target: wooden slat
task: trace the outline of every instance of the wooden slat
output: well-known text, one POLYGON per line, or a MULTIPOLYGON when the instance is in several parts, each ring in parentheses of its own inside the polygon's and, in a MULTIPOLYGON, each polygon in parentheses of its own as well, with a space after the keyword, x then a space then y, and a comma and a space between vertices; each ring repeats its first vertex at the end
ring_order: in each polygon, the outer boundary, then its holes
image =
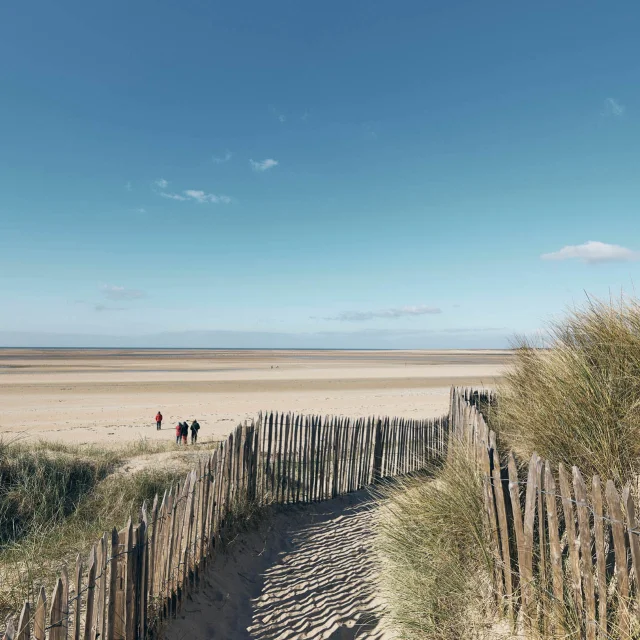
POLYGON ((328 438, 329 430, 328 428, 329 418, 326 416, 323 422, 320 433, 320 447, 321 453, 320 460, 319 489, 319 500, 326 500, 326 495, 325 491, 326 487, 326 472, 328 448, 328 438))
POLYGON ((604 513, 603 508, 601 482, 599 476, 595 475, 592 480, 592 499, 594 511, 594 525, 596 557, 596 579, 598 590, 598 637, 604 640, 608 637, 607 608, 607 592, 606 559, 604 527, 604 513))
POLYGON ((178 503, 182 495, 182 488, 179 484, 169 496, 167 503, 167 529, 165 533, 165 540, 162 565, 163 565, 164 581, 163 585, 159 591, 164 595, 165 605, 163 613, 165 617, 170 618, 174 612, 175 577, 176 549, 175 551, 177 532, 179 528, 178 511, 178 503))
POLYGON ((66 640, 68 636, 69 624, 69 582, 68 569, 66 564, 63 564, 61 572, 61 577, 63 590, 62 595, 63 619, 64 634, 63 637, 66 640))
POLYGON ((166 489, 162 502, 159 507, 159 498, 156 492, 151 512, 151 526, 152 526, 149 543, 149 564, 148 568, 149 580, 149 597, 151 601, 156 593, 155 579, 156 581, 156 545, 158 534, 161 530, 162 526, 160 518, 162 517, 162 508, 166 494, 166 489))
POLYGON ((106 548, 105 538, 103 537, 98 542, 96 549, 96 573, 95 584, 94 611, 92 629, 92 639, 105 637, 102 628, 104 617, 104 611, 106 583, 106 571, 104 566, 106 558, 106 548))
POLYGON ((34 636, 35 640, 46 640, 46 595, 44 587, 41 587, 36 607, 34 622, 34 636))
POLYGON ((533 556, 534 528, 537 494, 537 466, 538 456, 534 453, 530 459, 526 491, 524 520, 523 524, 524 544, 523 560, 524 564, 520 573, 524 608, 527 621, 531 624, 535 624, 535 618, 536 614, 533 587, 533 556))
POLYGON ((294 440, 296 435, 295 428, 295 415, 291 414, 289 418, 290 427, 288 439, 288 463, 287 488, 285 498, 286 503, 289 504, 294 502, 295 494, 295 476, 296 472, 295 455, 295 444, 294 440))
POLYGON ((493 450, 493 487, 496 505, 502 556, 507 611, 510 619, 513 619, 513 589, 509 543, 509 534, 504 491, 500 473, 500 461, 497 449, 493 450))
MULTIPOLYGON (((538 458, 536 470, 537 502, 538 524, 538 590, 542 611, 547 611, 549 606, 548 592, 549 588, 547 572, 548 545, 545 525, 546 521, 545 510, 543 504, 543 497, 544 493, 543 484, 544 480, 543 475, 543 470, 544 464, 542 459, 538 458)), ((548 626, 547 618, 543 613, 541 622, 543 635, 547 632, 548 626)))
POLYGON ((261 417, 260 412, 257 419, 253 424, 253 435, 251 447, 251 451, 252 461, 251 459, 252 477, 251 500, 255 502, 259 503, 260 499, 260 479, 261 475, 260 470, 260 460, 263 437, 262 432, 261 417))
POLYGON ((524 556, 524 545, 525 547, 523 524, 520 497, 520 492, 517 468, 513 454, 511 453, 508 460, 509 488, 513 518, 515 536, 516 540, 516 548, 518 559, 518 566, 520 581, 521 585, 523 581, 522 576, 522 571, 525 563, 524 556))
POLYGON ((332 481, 332 490, 331 495, 334 499, 338 494, 338 480, 339 466, 340 444, 341 439, 340 420, 338 419, 334 419, 333 426, 333 448, 332 454, 333 458, 332 481))
POLYGON ((25 602, 22 609, 19 619, 17 630, 17 634, 15 640, 30 640, 31 636, 30 631, 30 602, 25 602))
POLYGON ((581 621, 583 615, 582 584, 579 555, 579 541, 576 535, 576 525, 570 483, 567 473, 562 462, 559 466, 559 483, 565 523, 565 529, 567 536, 567 541, 570 564, 570 570, 572 589, 572 596, 576 613, 581 621))
POLYGON ((189 568, 190 558, 192 551, 192 538, 194 527, 194 514, 195 506, 197 474, 193 472, 191 478, 189 496, 186 510, 185 511, 185 529, 184 560, 182 566, 181 584, 183 593, 179 604, 178 611, 181 611, 182 600, 184 600, 189 592, 189 568))
POLYGON ((140 524, 133 525, 133 537, 132 541, 129 567, 131 579, 131 608, 127 614, 127 632, 132 638, 137 638, 137 630, 140 618, 139 603, 139 575, 140 559, 139 555, 140 547, 140 524))
POLYGON ((117 640, 115 633, 116 629, 116 595, 118 579, 117 573, 119 542, 119 537, 117 529, 113 528, 111 534, 111 548, 109 566, 109 598, 107 610, 106 631, 106 640, 117 640))
POLYGON ((549 543, 549 551, 550 567, 552 576, 553 602, 552 630, 558 634, 560 627, 560 622, 564 609, 562 554, 560 542, 556 492, 556 485, 548 460, 545 464, 545 474, 544 481, 549 543))
POLYGON ((301 441, 301 449, 302 479, 301 483, 302 485, 300 493, 302 502, 308 502, 308 436, 309 420, 307 415, 301 421, 300 427, 301 431, 300 435, 301 441))
POLYGON ((374 444, 373 476, 373 482, 379 482, 382 477, 383 447, 382 436, 382 422, 379 418, 375 423, 374 444))
POLYGON ((271 457, 273 437, 273 413, 271 413, 268 418, 268 433, 266 433, 266 449, 265 472, 265 478, 264 483, 265 487, 264 491, 266 495, 270 492, 271 464, 271 457))
POLYGON ((483 495, 491 543, 491 549, 493 557, 494 573, 494 589, 498 604, 502 606, 504 591, 503 576, 505 569, 502 559, 501 552, 501 545, 499 537, 498 524, 496 513, 494 494, 491 478, 491 466, 488 449, 483 446, 479 448, 481 456, 480 461, 483 484, 483 495))
POLYGON ((327 424, 327 453, 326 476, 326 482, 325 491, 327 499, 331 499, 333 492, 333 474, 334 462, 333 458, 335 449, 334 444, 335 431, 334 427, 335 419, 333 416, 327 424))
POLYGON ((336 476, 334 480, 335 484, 335 495, 337 496, 342 493, 342 482, 344 459, 344 451, 346 435, 346 419, 342 417, 337 420, 337 440, 335 449, 336 461, 335 469, 336 471, 336 476))
POLYGON ((579 540, 582 563, 582 581, 585 610, 585 631, 587 640, 596 640, 596 607, 593 574, 593 565, 591 553, 591 538, 589 516, 589 506, 587 502, 587 496, 586 487, 581 473, 575 465, 572 470, 573 476, 573 482, 580 539, 579 540))
POLYGON ((140 548, 139 553, 140 560, 139 577, 139 590, 138 594, 139 600, 139 637, 143 637, 147 624, 147 614, 148 600, 147 600, 149 585, 148 567, 149 559, 148 532, 148 517, 146 509, 146 503, 143 503, 142 512, 142 516, 140 525, 139 544, 140 548))
POLYGON ((65 630, 63 624, 64 613, 63 612, 63 587, 62 580, 58 579, 52 595, 49 617, 49 640, 65 640, 65 630))
POLYGON ((75 582, 74 616, 74 623, 73 640, 80 640, 81 636, 81 618, 80 611, 81 613, 82 590, 82 562, 81 557, 79 553, 76 559, 75 582))
POLYGON ((123 555, 124 571, 124 616, 125 640, 133 640, 134 616, 135 601, 134 596, 133 571, 133 525, 130 517, 125 530, 123 555))
POLYGON ((617 582, 617 591, 618 617, 617 624, 620 640, 628 640, 630 636, 630 622, 628 602, 629 594, 629 579, 627 567, 627 551, 620 498, 612 480, 608 480, 606 486, 606 495, 614 545, 615 559, 615 567, 617 582))
POLYGON ((372 419, 370 416, 365 423, 365 434, 363 454, 361 463, 359 485, 361 487, 369 484, 368 478, 370 470, 370 462, 371 440, 372 435, 371 431, 372 423, 372 419))
MULTIPOLYGON (((198 557, 201 566, 204 566, 205 555, 206 555, 207 542, 209 535, 208 527, 210 502, 212 461, 211 456, 206 462, 204 469, 204 476, 202 480, 202 499, 200 515, 200 536, 198 557)), ((257 498, 257 484, 252 493, 253 499, 257 498)), ((257 482, 257 468, 254 478, 257 482)))
POLYGON ((296 485, 296 491, 295 502, 298 503, 302 500, 304 500, 303 487, 304 477, 303 454, 304 456, 303 448, 304 416, 297 416, 295 425, 296 435, 296 445, 297 451, 296 458, 297 462, 296 485))
POLYGON ((627 533, 631 552, 632 566, 632 575, 635 586, 636 594, 640 589, 640 544, 638 539, 636 518, 635 507, 629 484, 623 489, 622 500, 626 511, 627 533))
POLYGON ((316 444, 317 422, 316 417, 312 415, 311 419, 309 451, 309 481, 310 501, 312 502, 316 500, 315 490, 316 476, 315 472, 316 450, 316 444))
POLYGON ((88 570, 86 604, 84 633, 84 640, 93 640, 92 636, 93 614, 93 609, 95 593, 96 557, 96 548, 94 544, 90 553, 88 568, 88 570))
POLYGON ((289 485, 288 472, 290 471, 289 458, 289 453, 290 449, 289 446, 290 424, 290 414, 287 414, 285 420, 285 425, 283 449, 283 456, 282 473, 280 485, 280 502, 284 503, 288 502, 288 491, 289 485))

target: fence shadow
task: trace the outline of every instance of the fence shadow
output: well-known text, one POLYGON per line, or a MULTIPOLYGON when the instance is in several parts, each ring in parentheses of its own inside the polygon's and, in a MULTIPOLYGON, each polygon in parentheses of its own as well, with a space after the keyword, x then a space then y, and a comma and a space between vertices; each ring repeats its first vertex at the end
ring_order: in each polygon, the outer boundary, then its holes
POLYGON ((284 509, 276 507, 259 528, 237 538, 228 552, 217 556, 205 578, 210 583, 184 606, 183 612, 166 633, 167 640, 229 638, 267 640, 300 638, 346 640, 357 638, 380 640, 392 637, 384 629, 381 621, 382 607, 376 596, 376 566, 372 546, 375 505, 367 493, 362 491, 327 502, 284 509))

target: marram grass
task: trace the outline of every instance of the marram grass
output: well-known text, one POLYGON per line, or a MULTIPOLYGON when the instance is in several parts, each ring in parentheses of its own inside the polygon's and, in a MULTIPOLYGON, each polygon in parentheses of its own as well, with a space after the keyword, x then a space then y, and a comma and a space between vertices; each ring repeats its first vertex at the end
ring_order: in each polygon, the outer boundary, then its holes
POLYGON ((400 479, 380 489, 381 504, 378 525, 377 548, 382 563, 381 588, 392 624, 405 639, 412 640, 432 639, 437 640, 489 637, 489 601, 491 565, 487 535, 483 525, 483 500, 481 476, 463 445, 457 445, 436 479, 427 475, 400 479))
POLYGON ((623 299, 616 303, 589 300, 584 307, 572 311, 563 319, 550 326, 543 349, 523 339, 518 342, 514 361, 498 390, 498 410, 493 423, 498 430, 503 449, 511 449, 524 461, 534 452, 555 463, 563 462, 569 467, 576 464, 587 477, 597 473, 604 479, 612 479, 621 486, 635 477, 640 462, 640 302, 635 299, 623 299))

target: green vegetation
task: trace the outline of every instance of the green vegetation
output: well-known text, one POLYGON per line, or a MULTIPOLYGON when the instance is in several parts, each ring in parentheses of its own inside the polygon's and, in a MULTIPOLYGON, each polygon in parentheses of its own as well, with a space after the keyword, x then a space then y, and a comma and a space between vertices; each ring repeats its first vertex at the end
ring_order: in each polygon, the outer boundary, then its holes
POLYGON ((546 341, 546 349, 538 348, 526 340, 519 340, 514 363, 498 391, 499 403, 491 426, 498 429, 501 440, 522 459, 527 460, 534 451, 549 460, 578 466, 587 477, 596 473, 604 479, 614 479, 620 486, 635 478, 640 458, 640 301, 625 298, 618 303, 591 301, 583 308, 571 311, 566 318, 550 327, 546 341))
POLYGON ((428 476, 405 478, 386 486, 381 493, 382 504, 379 523, 378 548, 383 564, 381 575, 383 593, 395 627, 409 640, 425 639, 446 640, 479 637, 486 628, 485 615, 489 601, 488 597, 492 567, 488 540, 483 525, 483 493, 481 476, 469 454, 462 445, 457 445, 436 479, 428 476))
POLYGON ((205 447, 183 451, 163 442, 158 444, 142 441, 117 450, 94 447, 69 446, 56 443, 7 443, 0 441, 0 614, 18 611, 24 599, 35 600, 35 592, 41 584, 51 585, 64 562, 73 567, 77 553, 85 555, 105 531, 124 526, 129 517, 138 518, 143 500, 151 502, 156 492, 160 495, 195 465, 195 460, 205 447), (121 472, 122 465, 138 456, 150 456, 148 463, 133 473, 121 472), (174 451, 175 457, 163 457, 161 469, 155 468, 153 456, 174 451))

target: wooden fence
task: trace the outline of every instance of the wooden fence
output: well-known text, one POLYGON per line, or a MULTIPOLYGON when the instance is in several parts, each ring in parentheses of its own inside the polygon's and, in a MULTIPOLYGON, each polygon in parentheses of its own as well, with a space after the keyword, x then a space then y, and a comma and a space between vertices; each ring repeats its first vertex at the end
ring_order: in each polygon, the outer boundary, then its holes
POLYGON ((232 526, 235 517, 255 506, 321 501, 361 488, 380 479, 413 472, 446 455, 449 417, 422 421, 382 418, 354 419, 270 413, 248 426, 238 426, 225 442, 186 476, 185 480, 161 497, 156 496, 152 506, 142 505, 139 521, 104 535, 92 549, 85 564, 79 556, 72 577, 64 567, 48 602, 43 586, 34 607, 26 601, 19 618, 7 621, 6 640, 103 640, 138 640, 154 637, 164 621, 180 611, 183 601, 199 585, 201 576, 232 526))
POLYGON ((597 475, 587 482, 577 467, 568 470, 561 464, 555 466, 534 453, 521 473, 513 453, 501 460, 494 435, 477 406, 490 406, 495 398, 489 392, 478 392, 467 389, 453 389, 451 399, 450 425, 452 434, 473 445, 484 479, 486 524, 492 549, 494 592, 500 609, 514 624, 530 636, 597 639, 628 639, 640 637, 640 531, 632 488, 626 485, 620 493, 611 479, 604 484, 597 475))

